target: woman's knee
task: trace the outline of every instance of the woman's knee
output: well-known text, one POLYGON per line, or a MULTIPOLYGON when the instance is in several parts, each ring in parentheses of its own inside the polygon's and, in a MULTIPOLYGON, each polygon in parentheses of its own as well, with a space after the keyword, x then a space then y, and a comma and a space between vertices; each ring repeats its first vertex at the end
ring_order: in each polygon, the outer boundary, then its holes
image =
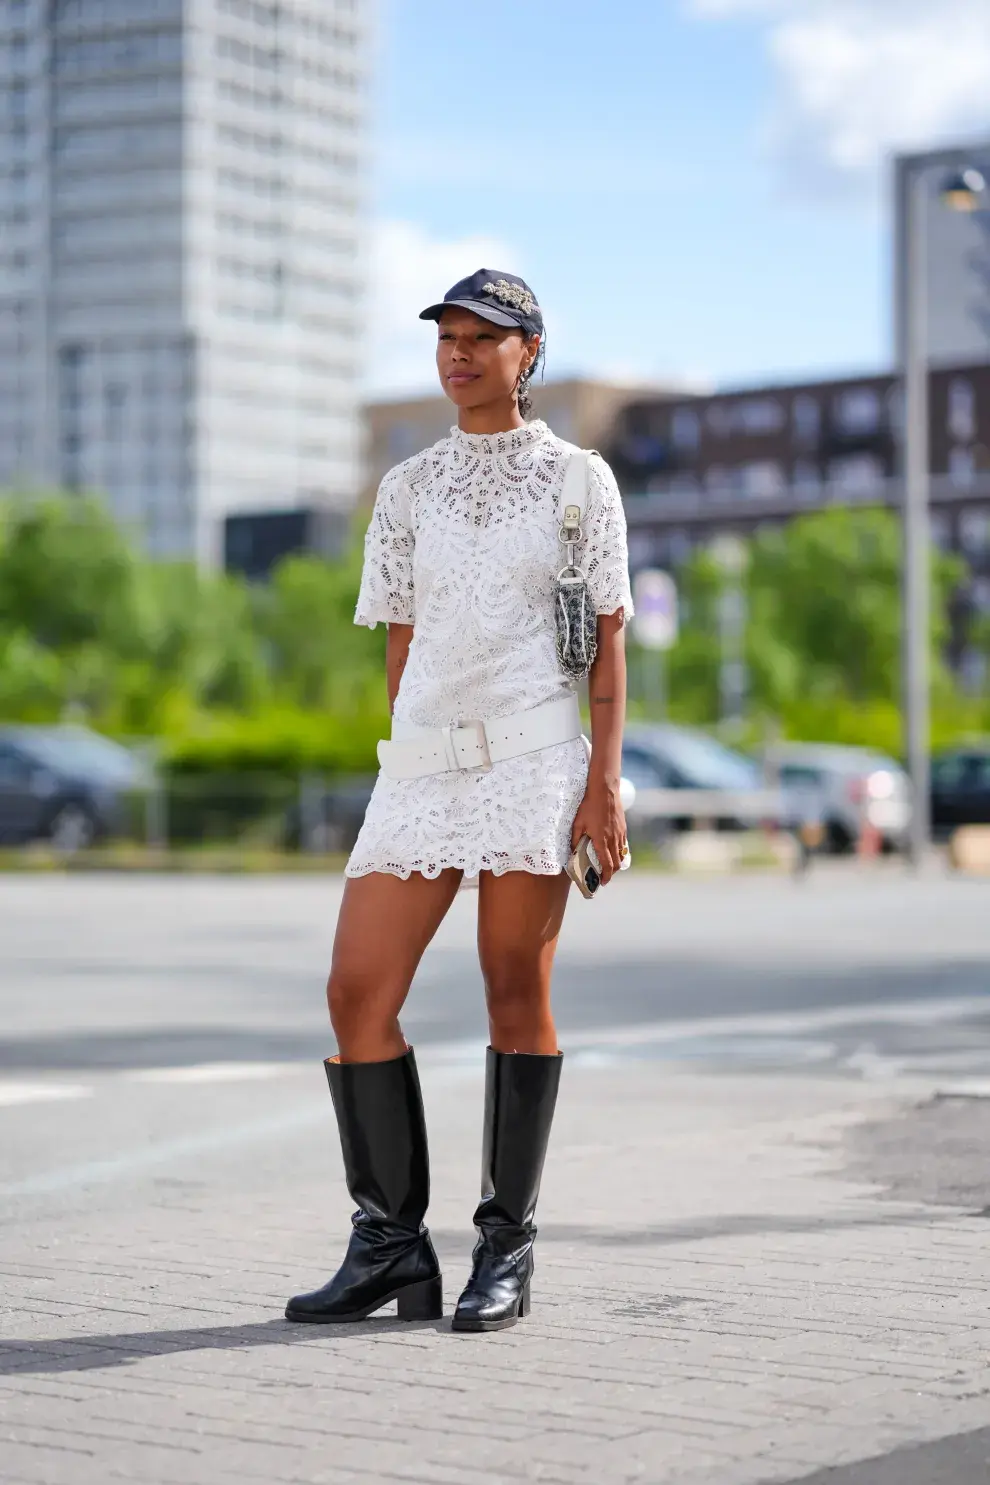
POLYGON ((327 984, 327 999, 332 1027, 337 1035, 347 1035, 359 1027, 366 1027, 375 1021, 382 1010, 381 1001, 381 986, 372 983, 366 975, 359 971, 351 971, 335 967, 331 971, 327 984))
POLYGON ((505 1027, 526 1027, 541 1022, 549 1014, 549 987, 538 963, 534 963, 531 957, 510 954, 486 970, 486 994, 489 1017, 494 1024, 505 1027))

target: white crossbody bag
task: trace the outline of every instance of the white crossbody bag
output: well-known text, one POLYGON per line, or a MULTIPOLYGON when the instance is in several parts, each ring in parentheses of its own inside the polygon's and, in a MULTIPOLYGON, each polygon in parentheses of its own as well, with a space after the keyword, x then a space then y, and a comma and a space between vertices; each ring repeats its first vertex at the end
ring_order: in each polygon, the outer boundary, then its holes
POLYGON ((571 445, 564 445, 571 451, 562 484, 558 508, 558 536, 567 560, 557 575, 554 596, 554 616, 557 654, 562 669, 571 681, 587 678, 597 652, 597 618, 588 585, 586 572, 576 559, 575 549, 584 539, 584 521, 587 513, 590 485, 590 452, 571 445))

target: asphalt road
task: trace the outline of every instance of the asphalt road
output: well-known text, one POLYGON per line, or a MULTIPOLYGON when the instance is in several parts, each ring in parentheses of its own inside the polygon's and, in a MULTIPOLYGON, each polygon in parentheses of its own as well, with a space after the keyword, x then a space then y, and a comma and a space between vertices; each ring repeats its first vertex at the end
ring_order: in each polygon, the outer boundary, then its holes
MULTIPOLYGON (((261 1180, 278 1161, 279 1141, 328 1121, 319 1060, 332 1049, 322 996, 340 888, 333 878, 0 877, 0 1115, 16 1121, 16 1136, 0 1140, 0 1224, 92 1210, 132 1212, 171 1181, 178 1199, 192 1187, 184 1171, 193 1158, 199 1185, 261 1180)), ((554 984, 562 1044, 575 1058, 684 1060, 718 1069, 793 1069, 866 1079, 919 1071, 943 1080, 948 1091, 990 1091, 990 883, 944 877, 913 879, 896 867, 867 872, 851 866, 796 882, 767 875, 703 882, 633 872, 589 904, 573 897, 554 984)), ((473 951, 475 894, 462 893, 427 957, 408 1003, 404 1030, 428 1060, 454 1068, 475 1059, 486 1034, 482 989, 473 951)), ((986 1477, 984 1440, 964 1436, 894 1458, 814 1477, 815 1485, 966 1484, 986 1477)))
MULTIPOLYGON (((642 873, 619 881, 591 904, 573 897, 555 977, 555 1004, 562 1035, 573 1045, 620 1040, 643 1028, 647 1051, 706 1057, 759 1055, 847 1060, 942 1055, 950 1066, 990 1067, 979 1044, 990 1029, 980 1004, 990 984, 990 882, 947 878, 915 881, 896 868, 868 874, 851 867, 800 883, 769 876, 698 882, 642 873), (889 1008, 911 1003, 917 1009, 902 1016, 889 1008)), ((326 1054, 328 1039, 323 991, 340 888, 334 879, 141 877, 0 878, 0 1074, 189 1066, 205 1062, 303 1062, 326 1054)), ((405 1012, 405 1032, 418 1044, 478 1040, 486 1035, 482 990, 474 952, 475 894, 461 893, 422 966, 405 1012)))

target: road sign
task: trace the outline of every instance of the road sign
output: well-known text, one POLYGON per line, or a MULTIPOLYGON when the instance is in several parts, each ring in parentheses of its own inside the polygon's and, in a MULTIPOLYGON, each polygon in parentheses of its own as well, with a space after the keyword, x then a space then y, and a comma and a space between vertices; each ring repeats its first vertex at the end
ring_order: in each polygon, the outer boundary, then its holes
POLYGON ((678 600, 676 584, 670 574, 657 568, 638 571, 633 580, 633 595, 635 611, 632 630, 637 643, 647 649, 668 650, 676 641, 678 630, 678 600))

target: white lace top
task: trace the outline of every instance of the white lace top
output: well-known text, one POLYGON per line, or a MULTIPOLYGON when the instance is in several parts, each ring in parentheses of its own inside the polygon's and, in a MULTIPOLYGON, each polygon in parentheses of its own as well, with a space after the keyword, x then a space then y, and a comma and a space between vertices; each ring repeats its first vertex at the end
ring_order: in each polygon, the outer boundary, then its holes
MULTIPOLYGON (((475 717, 491 719, 536 706, 569 690, 556 656, 552 592, 563 559, 558 538, 558 499, 569 450, 539 421, 495 435, 467 434, 454 427, 449 437, 391 470, 381 483, 365 545, 365 562, 355 621, 372 627, 380 621, 414 625, 414 633, 394 710, 395 720, 433 728, 475 717)), ((448 866, 472 876, 482 869, 558 874, 569 856, 570 828, 586 784, 587 754, 580 739, 497 764, 488 774, 451 773, 400 782, 380 776, 346 871, 353 877, 379 870, 406 877, 415 870, 433 877, 448 866)), ((595 457, 580 555, 597 613, 631 612, 624 513, 614 478, 605 462, 595 457)))

